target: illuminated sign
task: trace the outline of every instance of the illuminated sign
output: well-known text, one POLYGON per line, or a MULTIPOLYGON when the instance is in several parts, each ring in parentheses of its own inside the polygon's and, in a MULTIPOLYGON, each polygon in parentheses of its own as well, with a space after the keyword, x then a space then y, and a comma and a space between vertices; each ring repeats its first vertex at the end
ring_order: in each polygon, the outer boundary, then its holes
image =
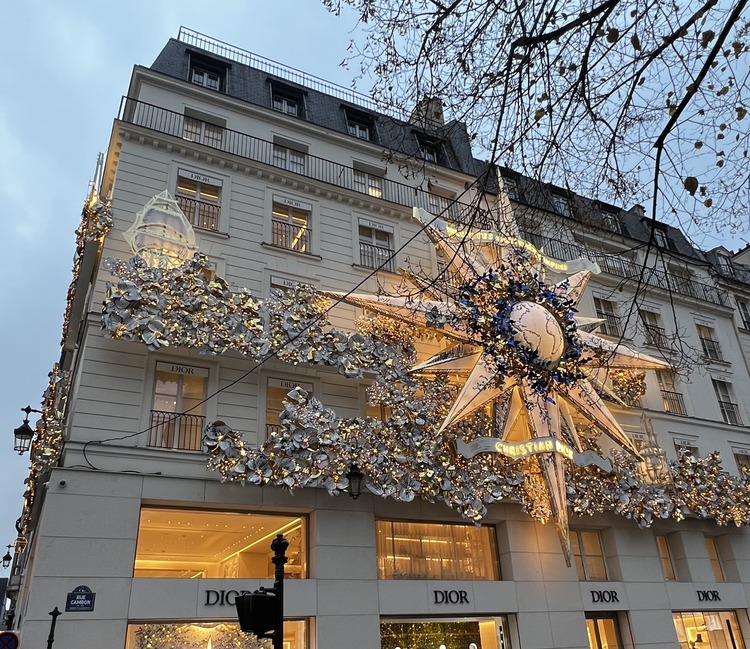
POLYGON ((581 453, 577 452, 567 443, 552 436, 535 438, 527 441, 515 442, 508 442, 495 438, 487 437, 477 438, 468 443, 457 439, 457 452, 468 459, 480 453, 498 453, 516 459, 521 459, 544 453, 557 453, 572 461, 577 465, 583 467, 594 464, 606 472, 612 472, 611 462, 589 450, 581 453))

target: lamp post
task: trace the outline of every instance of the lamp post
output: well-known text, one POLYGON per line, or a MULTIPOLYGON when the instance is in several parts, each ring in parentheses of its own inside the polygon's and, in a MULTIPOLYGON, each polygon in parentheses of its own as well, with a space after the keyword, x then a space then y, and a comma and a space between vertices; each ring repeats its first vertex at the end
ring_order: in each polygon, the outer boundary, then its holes
POLYGON ((7 569, 10 565, 12 561, 12 556, 10 553, 10 549, 14 546, 10 545, 7 545, 7 551, 2 558, 2 568, 7 569))
POLYGON ((351 464, 349 471, 345 476, 349 482, 349 495, 353 500, 357 500, 361 494, 361 488, 364 475, 356 464, 351 464))
POLYGON ((14 451, 15 451, 22 455, 30 448, 33 437, 35 433, 34 429, 30 427, 28 417, 31 412, 42 414, 42 411, 34 409, 27 405, 25 408, 21 408, 21 411, 27 413, 22 424, 14 430, 14 451))
POLYGON ((241 631, 254 633, 259 638, 273 638, 273 649, 283 649, 283 627, 284 615, 283 610, 284 574, 284 566, 288 560, 286 553, 289 543, 282 534, 278 534, 270 545, 274 555, 271 560, 275 567, 274 576, 274 584, 272 588, 261 587, 258 591, 237 596, 235 600, 241 631))
POLYGON ((47 641, 47 649, 52 649, 54 641, 54 634, 56 623, 57 617, 62 614, 58 609, 57 605, 49 614, 52 618, 50 630, 47 641))

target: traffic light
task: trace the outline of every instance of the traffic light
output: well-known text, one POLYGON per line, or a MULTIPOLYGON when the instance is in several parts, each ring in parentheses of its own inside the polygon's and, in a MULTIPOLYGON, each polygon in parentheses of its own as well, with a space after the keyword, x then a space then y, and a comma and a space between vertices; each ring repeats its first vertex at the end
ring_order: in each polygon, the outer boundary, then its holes
POLYGON ((252 633, 260 638, 267 637, 269 633, 274 631, 276 627, 277 611, 277 599, 275 594, 267 592, 254 592, 237 596, 235 600, 241 631, 252 633))

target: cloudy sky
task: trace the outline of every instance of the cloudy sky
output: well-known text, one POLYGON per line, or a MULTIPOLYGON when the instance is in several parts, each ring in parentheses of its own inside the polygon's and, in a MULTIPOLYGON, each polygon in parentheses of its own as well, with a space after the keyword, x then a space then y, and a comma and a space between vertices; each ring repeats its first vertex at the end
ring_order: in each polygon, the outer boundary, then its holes
POLYGON ((12 452, 12 431, 23 422, 20 409, 28 404, 38 409, 52 364, 59 359, 59 345, 66 294, 70 279, 77 225, 98 152, 105 150, 122 95, 126 92, 133 64, 150 65, 169 37, 176 37, 181 25, 348 87, 351 76, 339 67, 356 21, 351 17, 337 18, 326 11, 319 0, 220 0, 213 2, 190 0, 131 0, 125 4, 76 0, 29 0, 6 6, 0 28, 0 57, 4 62, 0 95, 0 235, 9 261, 0 295, 4 307, 0 313, 0 338, 6 347, 0 397, 0 512, 0 547, 15 540, 14 523, 21 513, 23 481, 28 475, 28 454, 22 457, 12 452))

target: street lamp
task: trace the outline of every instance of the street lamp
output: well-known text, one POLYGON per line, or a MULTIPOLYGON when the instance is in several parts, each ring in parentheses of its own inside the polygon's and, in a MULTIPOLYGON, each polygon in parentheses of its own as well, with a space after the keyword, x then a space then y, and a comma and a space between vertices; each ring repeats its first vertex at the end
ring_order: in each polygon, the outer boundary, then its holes
POLYGON ((286 553, 289 543, 282 534, 278 534, 270 545, 274 555, 271 559, 275 567, 273 588, 262 587, 256 591, 238 596, 235 600, 241 631, 253 633, 259 638, 273 638, 273 649, 283 649, 283 604, 284 566, 287 561, 286 553))
POLYGON ((10 554, 10 550, 12 546, 10 544, 5 547, 7 547, 7 551, 3 557, 2 558, 2 567, 3 569, 7 569, 10 565, 12 561, 12 555, 10 554))
POLYGON ((349 482, 349 495, 354 500, 358 499, 361 494, 361 488, 364 475, 356 464, 352 464, 346 476, 349 482))
POLYGON ((29 450, 35 431, 30 427, 28 417, 31 412, 41 413, 41 411, 34 409, 27 405, 25 408, 21 408, 21 411, 27 413, 22 424, 14 430, 14 451, 17 451, 21 455, 22 455, 29 450))
POLYGON ((47 641, 47 649, 52 649, 54 641, 54 634, 56 623, 57 617, 61 615, 62 613, 56 605, 55 608, 49 614, 52 618, 50 629, 47 641))

